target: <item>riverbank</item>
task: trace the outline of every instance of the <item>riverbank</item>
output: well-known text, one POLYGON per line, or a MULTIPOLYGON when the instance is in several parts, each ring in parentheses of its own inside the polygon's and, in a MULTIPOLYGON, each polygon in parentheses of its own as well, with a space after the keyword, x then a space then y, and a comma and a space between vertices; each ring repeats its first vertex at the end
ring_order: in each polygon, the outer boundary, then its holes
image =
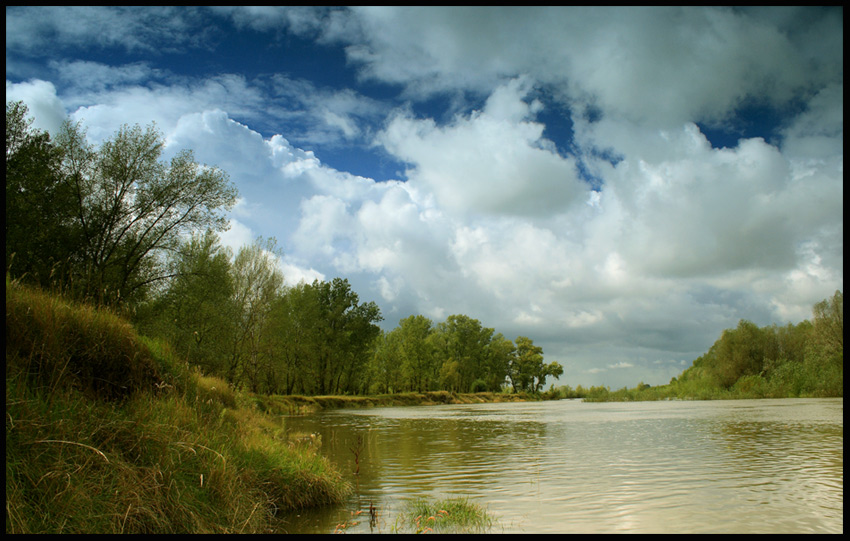
POLYGON ((127 322, 109 312, 67 302, 59 298, 6 281, 6 432, 5 443, 6 533, 29 534, 52 533, 89 534, 268 533, 285 531, 279 517, 286 511, 337 504, 346 500, 353 488, 327 460, 310 447, 288 439, 283 417, 259 412, 254 399, 231 388, 226 381, 192 370, 173 353, 167 344, 142 337, 127 322))
POLYGON ((536 401, 541 400, 540 396, 523 393, 495 393, 491 392, 471 393, 457 393, 446 391, 431 391, 419 393, 414 392, 365 396, 311 396, 289 395, 250 395, 253 406, 261 411, 281 415, 302 415, 332 409, 412 406, 424 406, 446 404, 467 404, 536 401))

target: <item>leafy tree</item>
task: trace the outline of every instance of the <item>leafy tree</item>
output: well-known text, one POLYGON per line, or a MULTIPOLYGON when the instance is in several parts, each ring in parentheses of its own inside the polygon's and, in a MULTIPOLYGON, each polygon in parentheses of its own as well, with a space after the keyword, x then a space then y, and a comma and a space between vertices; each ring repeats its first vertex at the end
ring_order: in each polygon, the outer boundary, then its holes
POLYGON ((464 315, 450 315, 446 321, 438 325, 436 331, 439 336, 439 352, 442 357, 441 379, 444 389, 459 392, 468 392, 476 379, 486 379, 486 369, 487 349, 495 329, 483 327, 479 321, 464 315))
POLYGON ((512 341, 504 337, 501 333, 497 333, 493 337, 488 346, 487 357, 487 370, 484 380, 487 390, 495 392, 500 391, 508 379, 511 364, 515 358, 516 352, 516 347, 512 341))
POLYGON ((543 352, 541 347, 535 346, 529 337, 520 336, 515 340, 516 348, 516 356, 510 367, 509 376, 514 392, 523 391, 534 391, 536 384, 535 380, 539 380, 539 375, 543 370, 544 366, 543 361, 543 352))
POLYGON ((32 128, 32 119, 27 117, 27 107, 21 102, 6 102, 6 198, 5 202, 6 268, 12 275, 46 287, 66 276, 68 271, 63 265, 74 252, 74 238, 75 200, 71 188, 62 175, 63 152, 50 138, 49 134, 32 128))
POLYGON ((370 382, 369 391, 376 394, 399 392, 403 390, 402 368, 398 360, 400 356, 400 334, 398 328, 388 332, 384 332, 377 338, 374 355, 368 369, 370 382))
POLYGON ((321 319, 316 290, 309 285, 303 283, 286 289, 275 300, 272 307, 267 328, 281 376, 275 392, 286 394, 314 394, 319 375, 316 371, 317 365, 317 353, 320 341, 318 325, 321 319))
POLYGON ((516 352, 514 360, 511 364, 509 371, 509 377, 514 391, 526 391, 537 393, 545 386, 546 378, 550 376, 558 377, 563 374, 563 368, 557 361, 545 365, 542 348, 534 345, 531 339, 520 335, 515 341, 516 347, 516 352))
POLYGON ((230 344, 231 349, 228 370, 228 380, 235 382, 246 383, 251 391, 259 392, 261 378, 269 376, 272 369, 272 355, 267 341, 264 335, 274 301, 282 292, 284 280, 283 275, 277 264, 276 240, 258 238, 255 242, 240 249, 232 264, 233 296, 236 312, 236 323, 230 344))
POLYGON ((166 289, 155 299, 140 306, 135 319, 140 329, 151 334, 164 337, 192 364, 202 367, 205 373, 226 376, 228 359, 227 352, 231 350, 228 340, 235 335, 238 318, 234 296, 234 285, 230 251, 220 245, 218 235, 211 231, 196 233, 183 242, 170 263, 171 278, 166 289))
POLYGON ((460 392, 462 389, 462 378, 460 368, 460 364, 454 357, 449 357, 443 361, 440 370, 440 381, 442 389, 454 392, 460 392))
POLYGON ((380 333, 380 328, 375 324, 382 320, 379 308, 374 302, 360 304, 358 295, 352 290, 347 279, 335 278, 331 283, 314 281, 313 286, 317 291, 322 322, 320 326, 322 339, 319 350, 319 393, 353 393, 361 391, 365 383, 363 380, 370 351, 380 333))
POLYGON ((370 389, 369 377, 377 371, 369 368, 369 361, 374 357, 376 342, 381 335, 381 329, 375 324, 381 320, 380 310, 374 302, 361 303, 347 280, 338 278, 330 282, 316 280, 311 284, 303 284, 286 290, 277 302, 269 320, 276 365, 285 378, 283 385, 286 390, 308 394, 362 393, 370 389))
POLYGON ((145 128, 124 126, 98 148, 90 146, 80 125, 66 122, 56 140, 63 154, 62 177, 73 195, 74 231, 76 238, 72 260, 73 284, 80 295, 113 304, 143 299, 151 285, 168 277, 163 255, 176 249, 183 234, 210 229, 219 232, 227 227, 225 212, 234 206, 237 194, 226 173, 219 169, 198 164, 190 150, 181 151, 167 163, 161 160, 164 142, 161 134, 152 126, 145 128))
POLYGON ((545 384, 546 378, 550 376, 558 378, 564 373, 563 366, 556 362, 552 362, 545 365, 543 369, 540 373, 537 379, 537 383, 535 388, 535 392, 540 392, 545 384))
POLYGON ((843 295, 842 291, 836 291, 832 298, 823 300, 814 306, 813 311, 814 338, 827 357, 834 362, 843 362, 843 295))
POLYGON ((722 387, 729 388, 741 377, 747 375, 757 375, 762 371, 765 351, 764 342, 764 334, 758 326, 748 320, 741 320, 736 329, 724 331, 717 343, 715 349, 714 370, 722 387))
POLYGON ((438 382, 438 371, 434 343, 430 338, 434 331, 431 320, 421 315, 412 315, 401 320, 398 327, 393 332, 397 331, 398 353, 398 360, 401 365, 401 372, 404 379, 404 390, 421 392, 432 389, 438 382))

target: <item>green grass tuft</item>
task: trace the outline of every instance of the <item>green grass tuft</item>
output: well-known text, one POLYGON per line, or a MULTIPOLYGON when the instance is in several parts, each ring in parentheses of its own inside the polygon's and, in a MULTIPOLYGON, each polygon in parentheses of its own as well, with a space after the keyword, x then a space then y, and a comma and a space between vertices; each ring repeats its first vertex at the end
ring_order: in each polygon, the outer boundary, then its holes
POLYGON ((431 502, 425 498, 419 498, 408 501, 403 512, 395 526, 398 532, 432 533, 487 533, 494 526, 494 519, 486 509, 464 497, 451 497, 431 502))

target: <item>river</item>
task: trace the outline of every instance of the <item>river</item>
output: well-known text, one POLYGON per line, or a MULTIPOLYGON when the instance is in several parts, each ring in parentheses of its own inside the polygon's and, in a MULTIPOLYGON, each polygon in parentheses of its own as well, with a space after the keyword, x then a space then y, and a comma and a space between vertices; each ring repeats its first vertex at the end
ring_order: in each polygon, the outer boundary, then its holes
POLYGON ((346 505, 294 513, 287 518, 286 530, 291 533, 330 533, 343 522, 350 533, 393 533, 405 501, 417 497, 438 498, 463 497, 486 508, 496 521, 492 533, 843 533, 843 398, 833 399, 806 399, 589 403, 578 400, 337 410, 287 419, 288 431, 321 436, 321 450, 356 488, 346 505), (378 518, 372 522, 364 512, 372 505, 378 518))

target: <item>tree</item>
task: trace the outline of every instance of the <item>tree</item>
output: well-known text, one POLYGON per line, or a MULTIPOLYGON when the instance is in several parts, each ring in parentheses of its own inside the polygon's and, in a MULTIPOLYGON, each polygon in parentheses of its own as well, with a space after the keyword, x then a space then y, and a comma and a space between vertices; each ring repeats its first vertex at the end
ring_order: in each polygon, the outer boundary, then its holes
POLYGON ((535 392, 540 392, 545 384, 546 378, 550 376, 558 378, 563 375, 564 369, 558 362, 553 362, 545 365, 538 378, 537 388, 535 388, 535 392))
POLYGON ((506 382, 510 369, 511 364, 516 355, 516 347, 512 341, 504 337, 501 333, 496 333, 488 346, 487 357, 487 371, 484 379, 487 389, 494 392, 500 391, 506 382))
POLYGON ((359 304, 359 297, 352 289, 347 279, 335 278, 330 282, 314 281, 313 286, 317 291, 321 318, 321 341, 319 351, 319 393, 355 393, 361 391, 364 385, 369 386, 363 380, 370 351, 380 333, 380 328, 375 324, 382 320, 379 307, 373 302, 359 304))
POLYGON ((436 331, 438 335, 439 352, 442 357, 441 375, 443 388, 449 390, 457 392, 469 392, 475 379, 486 379, 486 369, 487 349, 495 329, 483 327, 479 320, 471 318, 465 315, 450 315, 445 322, 439 324, 436 331))
POLYGON ((545 384, 546 378, 550 376, 559 377, 563 374, 563 368, 557 361, 545 365, 542 348, 534 345, 531 339, 520 335, 515 341, 516 347, 516 354, 509 370, 509 378, 514 391, 526 391, 536 393, 541 391, 545 384))
POLYGON ((389 332, 382 332, 376 341, 375 351, 368 369, 370 382, 369 392, 378 394, 398 392, 403 389, 402 369, 399 362, 400 354, 400 334, 397 328, 389 332))
POLYGON ((833 361, 843 363, 843 295, 842 291, 836 291, 832 298, 823 300, 814 306, 813 311, 814 338, 827 357, 833 361))
POLYGON ((233 382, 246 383, 252 392, 258 392, 261 378, 272 369, 272 356, 264 335, 274 301, 282 292, 284 278, 277 262, 278 252, 274 238, 267 239, 257 238, 253 244, 241 247, 233 261, 232 273, 236 321, 235 331, 231 345, 231 352, 228 379, 233 382))
POLYGON ((368 391, 370 383, 369 361, 374 357, 374 349, 382 330, 375 324, 382 319, 379 308, 374 302, 362 303, 346 279, 336 278, 331 282, 318 281, 290 288, 283 294, 270 318, 274 336, 276 361, 286 375, 286 388, 298 390, 305 394, 321 394, 358 393, 368 391))
POLYGON ((747 375, 757 375, 763 370, 765 354, 765 345, 764 332, 755 324, 746 320, 741 320, 735 329, 725 330, 716 344, 713 368, 722 387, 729 388, 741 377, 747 375))
POLYGON ((68 183, 64 181, 61 170, 63 155, 61 150, 50 138, 49 134, 32 128, 32 119, 27 117, 27 107, 21 102, 6 102, 6 195, 5 208, 6 268, 14 277, 26 277, 27 281, 46 287, 66 276, 68 271, 63 265, 74 252, 74 238, 75 199, 68 183))
POLYGON ((227 352, 231 350, 228 339, 235 335, 238 318, 234 296, 234 283, 231 266, 231 253, 220 245, 218 235, 208 230, 204 234, 196 233, 183 242, 170 263, 171 278, 166 289, 157 298, 140 306, 135 319, 138 326, 146 332, 167 338, 174 348, 192 364, 201 366, 206 373, 226 376, 228 359, 227 352))
POLYGON ((74 197, 74 228, 76 240, 72 261, 73 285, 81 296, 118 304, 142 299, 153 284, 168 277, 163 255, 176 249, 182 234, 208 229, 219 232, 227 227, 225 212, 234 206, 237 193, 223 170, 198 164, 190 150, 179 151, 168 163, 161 161, 164 143, 162 136, 154 127, 124 126, 98 148, 88 145, 81 125, 66 122, 56 140, 63 153, 62 176, 74 197))
POLYGON ((401 320, 398 327, 393 331, 398 333, 399 350, 398 355, 404 382, 403 390, 422 392, 428 390, 437 383, 438 375, 433 342, 429 339, 433 332, 432 321, 423 315, 412 315, 401 320))
POLYGON ((535 346, 530 338, 519 335, 515 341, 516 347, 516 354, 509 371, 509 377, 514 392, 523 391, 533 391, 535 384, 535 378, 543 370, 543 352, 541 347, 535 346))
POLYGON ((317 387, 318 375, 318 352, 321 342, 320 331, 321 317, 317 290, 310 285, 302 283, 285 289, 281 296, 275 299, 269 318, 268 335, 272 342, 281 377, 275 392, 286 394, 315 394, 317 387))

